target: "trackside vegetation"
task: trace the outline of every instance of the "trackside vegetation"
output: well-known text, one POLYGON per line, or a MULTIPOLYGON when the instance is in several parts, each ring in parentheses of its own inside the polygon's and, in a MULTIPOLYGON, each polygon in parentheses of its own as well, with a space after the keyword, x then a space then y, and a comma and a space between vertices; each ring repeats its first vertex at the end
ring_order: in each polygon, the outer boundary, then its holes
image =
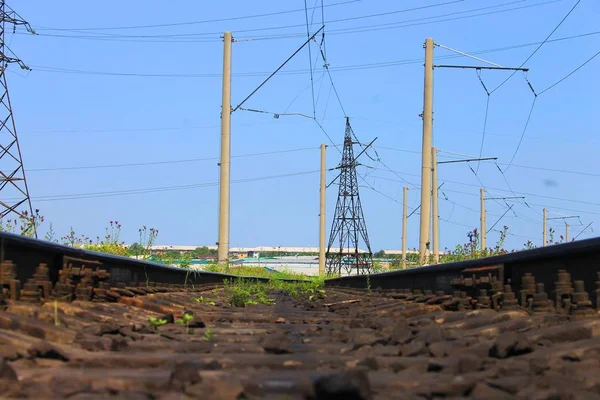
MULTIPOLYGON (((216 250, 205 247, 198 247, 189 253, 170 250, 160 251, 151 251, 159 233, 158 229, 145 226, 138 228, 138 241, 128 246, 121 239, 122 225, 118 220, 109 221, 104 230, 104 235, 93 238, 76 232, 71 227, 66 235, 58 236, 50 223, 42 239, 68 246, 151 261, 167 265, 176 265, 183 268, 189 268, 194 260, 215 258, 216 250)), ((509 233, 509 226, 504 226, 502 230, 497 230, 499 236, 495 246, 481 249, 480 234, 476 228, 466 233, 468 240, 452 249, 445 248, 439 262, 444 263, 473 259, 509 253, 504 247, 505 238, 509 233)), ((288 271, 274 271, 252 266, 220 266, 208 260, 201 268, 206 271, 225 273, 238 276, 268 278, 274 280, 288 279, 297 280, 308 279, 304 275, 288 271)), ((19 216, 8 216, 0 220, 0 231, 8 232, 30 237, 41 236, 41 225, 46 221, 37 208, 32 214, 23 210, 19 216)), ((403 268, 401 255, 388 255, 382 250, 374 253, 375 261, 373 267, 374 273, 403 268)), ((406 269, 434 263, 432 254, 425 262, 420 262, 417 254, 408 254, 406 269)), ((564 236, 555 241, 553 228, 549 228, 549 244, 564 243, 564 236)), ((529 249, 536 247, 531 241, 527 241, 522 248, 529 249)), ((250 300, 261 301, 266 299, 250 300)))

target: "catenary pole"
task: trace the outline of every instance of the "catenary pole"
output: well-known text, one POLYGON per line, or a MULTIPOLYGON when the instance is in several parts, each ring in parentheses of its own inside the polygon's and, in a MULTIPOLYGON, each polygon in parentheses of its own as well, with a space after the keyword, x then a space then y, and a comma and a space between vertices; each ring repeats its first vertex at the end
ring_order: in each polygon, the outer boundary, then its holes
POLYGON ((319 274, 322 278, 325 274, 326 250, 326 145, 321 143, 320 150, 321 148, 320 171, 320 202, 319 225, 319 274))
POLYGON ((439 227, 438 204, 438 186, 437 155, 437 151, 436 147, 432 147, 431 151, 432 167, 432 229, 434 262, 437 263, 439 262, 439 227))
POLYGON ((543 241, 542 246, 546 246, 547 244, 547 210, 545 207, 543 210, 543 241))
POLYGON ((486 222, 485 199, 485 192, 484 188, 480 188, 480 213, 481 213, 480 217, 480 221, 481 227, 480 225, 481 251, 485 251, 487 247, 486 239, 486 222))
POLYGON ((231 145, 230 141, 231 137, 231 58, 232 36, 231 32, 224 32, 224 43, 223 72, 222 97, 221 126, 221 141, 220 174, 219 213, 218 252, 218 263, 221 265, 228 265, 229 255, 230 233, 230 166, 231 145))
POLYGON ((422 118, 423 118, 422 154, 421 179, 421 205, 420 222, 419 253, 420 261, 425 263, 426 252, 429 241, 430 211, 431 191, 431 157, 432 135, 433 111, 433 50, 434 44, 432 38, 427 38, 425 44, 425 60, 424 83, 424 101, 422 118))
POLYGON ((406 269, 407 265, 407 197, 408 187, 405 186, 403 189, 403 209, 402 232, 402 269, 406 269))

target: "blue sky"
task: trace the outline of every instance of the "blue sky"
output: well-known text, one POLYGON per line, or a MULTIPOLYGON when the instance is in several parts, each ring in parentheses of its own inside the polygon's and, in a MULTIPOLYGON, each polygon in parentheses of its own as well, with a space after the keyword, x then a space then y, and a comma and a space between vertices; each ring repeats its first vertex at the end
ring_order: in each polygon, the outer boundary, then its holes
MULTIPOLYGON (((28 73, 11 65, 8 80, 33 203, 62 236, 70 227, 93 238, 113 219, 123 224, 122 240, 136 241, 138 228, 144 224, 159 229, 160 244, 211 245, 217 239, 218 170, 222 51, 221 31, 230 30, 238 41, 233 45, 232 104, 236 105, 306 40, 304 1, 270 1, 191 2, 121 1, 52 3, 38 0, 9 4, 37 30, 38 36, 7 32, 7 44, 33 70, 28 73), (204 21, 281 12, 277 15, 212 22, 204 21), (138 166, 105 167, 109 165, 182 161, 138 166), (65 199, 73 194, 85 194, 84 198, 65 199), (157 187, 145 193, 124 193, 157 187)), ((359 140, 367 142, 376 137, 375 148, 382 162, 363 157, 362 177, 361 196, 373 250, 401 247, 402 180, 410 182, 409 207, 417 207, 419 200, 424 38, 433 37, 436 43, 466 52, 497 49, 477 55, 503 66, 519 66, 536 47, 543 40, 575 4, 575 0, 474 1, 325 1, 326 57, 343 107, 359 140)), ((440 165, 440 239, 442 249, 466 241, 466 231, 479 225, 479 188, 483 182, 489 197, 513 196, 507 184, 528 203, 518 201, 494 229, 510 226, 506 247, 521 248, 528 239, 540 246, 542 233, 542 207, 549 208, 549 217, 580 215, 572 221, 572 237, 599 217, 597 175, 548 171, 554 169, 594 174, 598 169, 598 127, 592 122, 599 105, 598 57, 560 84, 538 97, 520 149, 504 178, 494 163, 481 163, 476 177, 467 164, 440 165)), ((232 181, 300 173, 286 178, 234 183, 231 192, 231 246, 317 246, 318 238, 319 144, 330 142, 314 121, 303 117, 236 111, 232 117, 232 156, 269 153, 232 159, 232 181)), ((475 70, 435 69, 434 143, 439 150, 439 161, 455 158, 455 153, 478 157, 482 139, 487 96, 475 70)), ((600 2, 583 0, 550 39, 570 38, 546 43, 527 63, 529 80, 537 93, 553 84, 600 50, 600 2)), ((490 96, 483 156, 497 157, 501 170, 511 160, 524 128, 534 97, 521 71, 490 96)), ((278 113, 313 113, 308 51, 307 47, 243 106, 278 113)), ((319 44, 311 43, 317 117, 337 145, 343 141, 344 115, 319 58, 319 44)), ((443 59, 452 53, 439 47, 435 49, 436 63, 474 65, 478 62, 464 57, 443 59)), ((510 73, 484 70, 480 76, 486 87, 495 88, 510 73)), ((508 209, 503 201, 488 201, 488 228, 508 209)), ((418 218, 416 214, 409 219, 408 246, 418 246, 418 218)), ((328 224, 330 226, 338 188, 332 185, 328 192, 328 224)), ((318 0, 312 22, 311 33, 321 26, 321 8, 318 0)), ((328 150, 328 167, 335 167, 340 155, 332 145, 328 150)), ((550 220, 558 235, 564 232, 563 220, 550 220)), ((596 230, 587 229, 578 238, 594 237, 596 230)), ((490 232, 487 244, 494 245, 499 233, 490 232)))

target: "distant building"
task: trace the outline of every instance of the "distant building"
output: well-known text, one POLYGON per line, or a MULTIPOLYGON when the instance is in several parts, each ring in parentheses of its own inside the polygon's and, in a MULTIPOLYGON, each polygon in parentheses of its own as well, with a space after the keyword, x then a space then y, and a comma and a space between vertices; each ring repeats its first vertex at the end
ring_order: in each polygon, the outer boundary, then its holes
MULTIPOLYGON (((273 246, 260 246, 258 247, 234 247, 230 248, 229 253, 238 258, 258 258, 261 253, 303 254, 318 253, 320 248, 316 247, 295 247, 273 246)), ((174 245, 153 245, 150 250, 154 253, 160 253, 168 251, 191 252, 200 247, 206 247, 210 250, 217 250, 218 246, 196 246, 174 245)), ((359 252, 364 253, 367 251, 359 249, 359 252)))

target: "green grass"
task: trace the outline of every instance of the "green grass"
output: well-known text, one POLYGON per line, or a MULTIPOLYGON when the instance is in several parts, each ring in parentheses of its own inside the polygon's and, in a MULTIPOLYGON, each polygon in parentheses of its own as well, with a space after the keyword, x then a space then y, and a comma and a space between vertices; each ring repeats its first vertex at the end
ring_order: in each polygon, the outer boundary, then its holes
POLYGON ((208 327, 207 327, 204 332, 203 335, 204 340, 208 342, 212 342, 214 338, 214 333, 212 329, 208 327))
POLYGON ((241 277, 234 279, 228 279, 224 281, 225 285, 224 289, 226 300, 229 304, 238 307, 243 307, 260 304, 270 305, 275 304, 274 294, 283 294, 287 296, 310 301, 316 300, 325 296, 324 285, 324 280, 318 278, 308 279, 304 276, 305 279, 300 281, 286 281, 279 278, 271 278, 267 282, 249 279, 245 279, 241 277))
POLYGON ((255 266, 230 266, 226 267, 215 264, 208 264, 204 270, 209 272, 224 273, 237 276, 279 279, 308 280, 308 276, 285 269, 282 271, 269 271, 263 267, 255 266))

